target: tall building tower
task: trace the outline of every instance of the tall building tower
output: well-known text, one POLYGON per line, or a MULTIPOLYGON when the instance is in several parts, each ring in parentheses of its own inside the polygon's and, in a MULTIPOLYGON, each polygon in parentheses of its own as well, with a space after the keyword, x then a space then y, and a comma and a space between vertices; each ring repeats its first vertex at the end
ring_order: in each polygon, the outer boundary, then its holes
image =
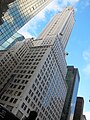
MULTIPOLYGON (((18 42, 9 50, 4 53, 5 54, 1 53, 1 58, 0 56, 1 64, 0 62, 1 67, 1 71, 2 75, 1 80, 1 84, 0 89, 2 90, 1 94, 0 103, 3 105, 13 113, 19 118, 21 119, 24 117, 28 117, 29 114, 31 110, 35 110, 38 114, 38 118, 41 120, 59 120, 61 117, 62 111, 64 104, 66 96, 67 90, 67 85, 65 79, 67 71, 67 66, 65 58, 65 49, 64 51, 67 42, 64 45, 61 36, 58 29, 58 31, 53 35, 49 35, 48 36, 49 32, 46 37, 43 36, 38 38, 36 41, 32 39, 28 39, 24 41, 18 42)), ((68 12, 67 17, 65 17, 66 25, 67 27, 69 23, 70 22, 67 22, 66 18, 73 17, 74 12, 72 7, 67 7, 64 11, 68 12)), ((65 12, 62 12, 62 15, 60 12, 56 18, 56 22, 65 12)), ((61 23, 57 22, 59 29, 61 29, 61 23)), ((63 29, 65 30, 66 27, 64 25, 63 29)), ((62 34, 66 34, 68 32, 66 32, 62 34)), ((71 20, 70 24, 72 22, 72 18, 71 20)), ((64 41, 68 41, 68 37, 67 40, 64 41)), ((51 24, 53 21, 52 19, 51 24)), ((47 29, 48 31, 48 26, 47 29)))
POLYGON ((80 79, 78 69, 76 68, 73 67, 75 66, 68 66, 67 69, 66 82, 68 87, 67 94, 65 102, 63 109, 61 120, 73 120, 74 113, 75 109, 76 102, 78 89, 80 79))
POLYGON ((86 118, 83 116, 83 111, 84 101, 83 97, 77 97, 76 105, 75 109, 74 116, 73 120, 81 120, 86 118), (84 118, 83 119, 83 117, 84 117, 84 118))
POLYGON ((41 45, 49 44, 49 39, 51 39, 50 41, 57 37, 58 37, 58 40, 59 38, 62 44, 64 50, 66 46, 69 38, 70 36, 70 34, 72 30, 74 23, 74 9, 72 7, 68 7, 66 8, 61 12, 55 15, 53 19, 51 21, 41 33, 38 37, 39 40, 40 38, 40 41, 36 41, 37 46, 38 45, 42 44, 41 45))
POLYGON ((6 40, 8 45, 8 41, 7 40, 15 33, 23 26, 33 17, 38 13, 53 0, 22 0, 24 1, 20 0, 0 0, 0 50, 1 50, 5 49, 3 45, 6 40))

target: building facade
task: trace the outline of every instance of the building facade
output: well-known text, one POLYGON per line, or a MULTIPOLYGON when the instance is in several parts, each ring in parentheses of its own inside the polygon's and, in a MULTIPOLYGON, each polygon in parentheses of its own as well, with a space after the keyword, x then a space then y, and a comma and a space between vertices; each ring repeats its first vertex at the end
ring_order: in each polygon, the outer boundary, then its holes
MULTIPOLYGON (((27 46, 27 41, 28 41, 29 46, 33 46, 32 39, 31 40, 30 38, 31 42, 27 40, 26 39, 26 43, 24 40, 22 41, 15 42, 17 43, 9 49, 11 50, 4 50, 0 51, 0 91, 2 91, 2 89, 7 85, 7 81, 8 82, 10 77, 13 72, 14 68, 17 66, 18 62, 20 62, 21 59, 25 53, 28 45, 27 46), (23 43, 23 47, 26 48, 21 51, 20 48, 22 45, 23 43)), ((0 97, 2 93, 3 92, 0 92, 0 97)))
POLYGON ((25 37, 17 32, 12 36, 8 39, 8 40, 4 42, 2 46, 3 46, 4 50, 5 48, 6 50, 11 48, 17 41, 21 41, 25 39, 25 37))
POLYGON ((22 51, 26 52, 25 53, 16 67, 15 67, 14 71, 10 75, 8 85, 4 90, 5 91, 2 96, 0 100, 0 103, 4 105, 4 106, 15 114, 18 118, 22 118, 23 117, 28 116, 28 115, 32 109, 38 112, 38 116, 40 120, 43 119, 48 119, 57 120, 59 119, 61 115, 64 102, 66 96, 67 88, 64 79, 62 79, 66 76, 62 73, 66 73, 63 71, 61 72, 57 62, 55 53, 54 52, 54 48, 52 48, 52 46, 39 46, 37 47, 32 47, 27 50, 27 52, 23 50, 26 49, 23 47, 21 47, 20 52, 21 53, 17 52, 18 54, 22 54, 22 51))
POLYGON ((9 111, 1 105, 0 106, 0 120, 19 120, 16 116, 9 111))
POLYGON ((75 109, 77 96, 78 88, 80 79, 78 69, 76 68, 73 67, 75 66, 68 66, 67 69, 66 81, 68 86, 67 94, 64 106, 62 114, 61 120, 72 120, 73 118, 75 109))
MULTIPOLYGON (((78 120, 76 119, 81 120, 82 120, 83 111, 84 101, 83 97, 77 97, 76 105, 75 109, 74 118, 73 120, 78 120)), ((84 116, 83 115, 83 117, 84 117, 84 116)))
POLYGON ((51 42, 53 38, 57 37, 58 35, 58 37, 61 41, 63 49, 65 49, 66 46, 68 42, 68 40, 70 36, 74 23, 74 9, 72 7, 68 7, 66 8, 61 12, 55 15, 51 21, 46 27, 40 34, 38 37, 38 39, 41 39, 38 41, 36 41, 37 46, 38 45, 42 45, 49 44, 49 42, 51 42), (48 40, 51 39, 50 41, 48 40))
MULTIPOLYGON (((67 71, 67 66, 65 58, 65 48, 66 44, 68 41, 68 37, 65 43, 63 43, 64 37, 62 41, 59 31, 58 31, 54 33, 56 34, 48 35, 42 38, 38 37, 36 42, 32 37, 32 39, 28 39, 24 41, 18 41, 12 48, 8 50, 4 53, 2 51, 0 59, 1 61, 0 66, 1 64, 1 71, 2 75, 0 88, 2 91, 1 93, 0 104, 4 105, 5 107, 13 113, 19 118, 21 119, 24 117, 28 117, 29 114, 31 110, 35 110, 38 114, 38 118, 41 120, 57 120, 61 118, 62 111, 64 104, 66 96, 67 90, 67 85, 65 80, 67 71)), ((66 27, 69 22, 67 22, 67 18, 69 16, 72 23, 74 23, 71 18, 72 15, 73 17, 74 12, 72 7, 67 7, 64 11, 68 12, 67 17, 64 19, 66 23, 66 27)), ((65 12, 61 14, 61 12, 55 20, 60 19, 60 15, 65 14, 65 12)), ((58 26, 61 30, 62 25, 57 22, 58 26)), ((63 27, 64 31, 66 29, 65 24, 63 27)), ((45 33, 45 30, 42 32, 45 33)), ((51 24, 53 21, 52 19, 51 24)), ((66 31, 65 33, 62 34, 66 34, 66 31)), ((48 25, 47 28, 48 30, 48 25)))
POLYGON ((21 1, 23 0, 10 0, 6 1, 2 0, 0 2, 0 24, 1 22, 0 27, 0 50, 6 49, 3 46, 4 42, 8 42, 7 40, 14 34, 23 26, 33 17, 39 12, 52 1, 50 0, 25 0, 21 1))
POLYGON ((81 120, 87 120, 85 115, 82 115, 81 118, 81 120))

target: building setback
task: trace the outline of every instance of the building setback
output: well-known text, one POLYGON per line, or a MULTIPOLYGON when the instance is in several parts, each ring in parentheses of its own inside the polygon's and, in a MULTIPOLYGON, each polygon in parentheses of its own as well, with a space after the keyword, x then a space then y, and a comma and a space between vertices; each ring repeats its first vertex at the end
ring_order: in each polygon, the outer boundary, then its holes
POLYGON ((78 69, 76 68, 73 67, 75 66, 68 66, 67 69, 66 82, 68 87, 67 94, 64 106, 62 114, 61 120, 72 120, 74 115, 75 107, 76 103, 77 95, 78 88, 80 79, 78 69))
POLYGON ((76 119, 81 120, 83 113, 84 100, 83 97, 77 97, 76 105, 75 109, 74 118, 73 120, 78 120, 76 119))
POLYGON ((2 69, 1 70, 2 75, 1 80, 1 84, 0 89, 2 90, 1 94, 0 103, 13 113, 19 118, 21 119, 24 117, 28 117, 29 114, 31 110, 35 110, 38 114, 38 118, 41 120, 57 120, 61 118, 62 111, 64 104, 66 96, 67 90, 67 85, 65 79, 67 71, 67 66, 65 58, 65 47, 68 41, 68 38, 72 29, 74 21, 74 12, 72 7, 68 7, 64 9, 64 12, 58 13, 51 22, 51 27, 53 31, 49 34, 49 30, 48 35, 45 31, 46 29, 48 30, 48 25, 42 33, 47 35, 39 37, 36 40, 36 41, 32 39, 28 39, 23 41, 19 41, 9 50, 4 53, 4 52, 1 53, 1 57, 0 58, 1 62, 0 64, 2 69), (58 30, 54 32, 54 31, 52 27, 56 26, 56 29, 58 25, 58 30), (66 32, 66 26, 69 27, 68 32, 66 32), (63 35, 61 34, 61 30, 63 31, 63 35), (61 24, 59 19, 61 19, 62 25, 61 24), (65 17, 60 17, 60 16, 64 16, 65 17), (69 24, 70 26, 67 25, 69 24))
POLYGON ((8 41, 7 40, 14 34, 23 26, 33 17, 38 13, 53 0, 32 0, 34 1, 30 0, 11 0, 11 2, 9 2, 1 0, 0 3, 0 50, 4 50, 5 48, 5 43, 8 44, 8 41), (2 21, 2 25, 1 23, 2 21))

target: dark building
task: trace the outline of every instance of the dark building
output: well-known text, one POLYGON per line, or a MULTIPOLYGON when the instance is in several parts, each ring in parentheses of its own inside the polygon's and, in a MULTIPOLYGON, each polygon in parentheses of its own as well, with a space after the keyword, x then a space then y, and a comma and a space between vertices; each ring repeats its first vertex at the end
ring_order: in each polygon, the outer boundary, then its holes
POLYGON ((83 112, 84 101, 83 97, 77 97, 76 105, 75 109, 74 118, 73 120, 81 120, 83 112))
POLYGON ((81 120, 87 120, 85 115, 82 115, 81 118, 81 120))
POLYGON ((5 108, 1 105, 0 106, 0 120, 19 120, 16 116, 5 108))
POLYGON ((61 120, 72 120, 73 119, 75 107, 77 95, 78 88, 80 79, 78 69, 76 68, 73 67, 75 66, 68 66, 67 69, 66 81, 67 83, 68 89, 66 98, 63 110, 61 120))

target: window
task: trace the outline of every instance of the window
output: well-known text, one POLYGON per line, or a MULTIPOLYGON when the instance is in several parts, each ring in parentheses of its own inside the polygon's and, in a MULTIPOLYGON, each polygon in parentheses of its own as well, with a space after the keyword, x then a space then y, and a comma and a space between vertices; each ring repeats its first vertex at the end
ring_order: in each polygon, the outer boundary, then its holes
POLYGON ((32 75, 34 71, 31 71, 31 73, 32 75))
POLYGON ((11 98, 9 102, 13 102, 14 98, 11 98))
POLYGON ((26 80, 22 80, 21 84, 22 82, 22 85, 25 81, 26 80))
POLYGON ((30 97, 27 102, 29 103, 30 101, 30 97))
POLYGON ((41 95, 40 100, 43 100, 43 97, 41 95))
POLYGON ((39 90, 42 91, 43 89, 40 84, 39 86, 39 90))
POLYGON ((7 97, 5 96, 4 96, 0 99, 3 100, 7 97))
POLYGON ((23 115, 23 114, 19 109, 16 115, 19 119, 21 119, 23 115))
POLYGON ((43 120, 46 120, 46 117, 44 115, 43 120))
POLYGON ((39 100, 38 105, 40 108, 41 106, 41 104, 39 100))
POLYGON ((21 108, 23 108, 25 104, 26 103, 22 103, 21 108))
POLYGON ((8 97, 6 97, 5 100, 6 101, 10 98, 8 97))
POLYGON ((31 103, 31 106, 34 110, 35 106, 35 105, 32 101, 31 103))
POLYGON ((31 96, 32 97, 34 93, 32 91, 31 96))
POLYGON ((36 107, 35 111, 38 112, 39 112, 39 109, 36 107))
POLYGON ((8 94, 10 91, 11 90, 7 90, 6 93, 8 94))
POLYGON ((25 99, 27 102, 28 97, 27 95, 25 99))
POLYGON ((39 116, 42 118, 43 116, 44 115, 40 112, 39 116))
POLYGON ((19 81, 21 80, 17 80, 17 83, 21 82, 19 81))
POLYGON ((30 109, 28 107, 27 113, 30 113, 30 109))
POLYGON ((29 75, 31 72, 31 70, 29 70, 28 73, 29 75))
POLYGON ((28 79, 31 78, 31 74, 30 76, 29 74, 28 79))
POLYGON ((22 88, 22 91, 25 87, 26 86, 22 86, 21 90, 22 88))
POLYGON ((45 113, 46 117, 48 114, 48 112, 46 110, 45 113))
POLYGON ((13 88, 16 88, 17 86, 18 85, 13 85, 13 88))
POLYGON ((7 105, 6 108, 10 111, 12 111, 13 107, 9 105, 7 105))
POLYGON ((16 99, 12 102, 15 103, 16 103, 18 99, 16 99))
POLYGON ((32 87, 35 92, 36 88, 35 84, 32 85, 32 86, 32 87))
POLYGON ((26 85, 28 82, 28 80, 26 80, 25 83, 26 85))
POLYGON ((45 109, 42 105, 42 110, 44 113, 45 109))
POLYGON ((16 95, 19 96, 21 95, 21 92, 20 92, 16 95))
POLYGON ((26 104, 24 107, 24 110, 26 110, 27 106, 26 104))
POLYGON ((18 92, 19 91, 15 91, 14 95, 17 96, 18 92))
POLYGON ((31 94, 32 90, 30 88, 29 94, 31 94))
POLYGON ((9 94, 12 94, 13 92, 13 90, 11 90, 9 94))
POLYGON ((20 88, 23 86, 19 85, 18 89, 22 89, 20 88))
POLYGON ((37 104, 38 99, 35 95, 33 99, 37 104))
POLYGON ((28 78, 28 75, 26 75, 25 78, 28 78))

